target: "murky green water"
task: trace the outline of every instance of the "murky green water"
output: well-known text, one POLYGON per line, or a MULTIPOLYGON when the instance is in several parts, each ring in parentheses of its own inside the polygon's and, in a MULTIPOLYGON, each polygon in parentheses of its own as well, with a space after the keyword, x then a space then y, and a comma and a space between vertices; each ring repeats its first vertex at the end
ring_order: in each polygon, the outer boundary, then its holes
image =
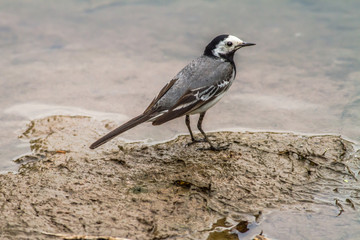
MULTIPOLYGON (((310 133, 332 133, 341 135, 353 141, 360 141, 360 2, 355 0, 343 2, 339 1, 246 1, 97 1, 93 0, 65 1, 21 1, 1 0, 0 5, 0 171, 16 170, 17 166, 10 161, 15 157, 28 151, 28 144, 18 141, 17 136, 28 120, 52 114, 90 115, 102 119, 111 119, 121 122, 143 111, 161 87, 192 59, 201 54, 206 44, 217 34, 229 33, 247 41, 258 43, 255 47, 240 50, 236 57, 238 76, 227 96, 207 113, 203 127, 208 130, 233 129, 271 130, 310 133)), ((162 140, 187 131, 182 119, 178 119, 156 128, 147 123, 124 134, 123 138, 162 140)))

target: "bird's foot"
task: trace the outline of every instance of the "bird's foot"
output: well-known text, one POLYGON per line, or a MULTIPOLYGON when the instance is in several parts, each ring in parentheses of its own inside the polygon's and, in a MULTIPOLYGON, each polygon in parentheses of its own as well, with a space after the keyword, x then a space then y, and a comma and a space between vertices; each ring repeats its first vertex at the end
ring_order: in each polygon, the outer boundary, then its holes
POLYGON ((227 144, 222 146, 216 146, 218 147, 213 146, 210 142, 209 145, 210 143, 210 147, 204 148, 206 147, 202 148, 198 148, 198 150, 204 150, 217 151, 221 151, 229 149, 230 145, 231 144, 227 144))
POLYGON ((193 138, 192 141, 192 142, 187 143, 186 146, 188 147, 196 143, 205 142, 207 141, 204 139, 197 139, 193 138))
POLYGON ((205 150, 216 151, 220 151, 227 150, 229 148, 230 144, 228 144, 221 146, 214 146, 209 139, 206 138, 200 139, 191 138, 192 141, 186 144, 187 148, 188 147, 196 143, 199 143, 204 142, 209 143, 210 147, 205 147, 197 148, 197 150, 205 150))

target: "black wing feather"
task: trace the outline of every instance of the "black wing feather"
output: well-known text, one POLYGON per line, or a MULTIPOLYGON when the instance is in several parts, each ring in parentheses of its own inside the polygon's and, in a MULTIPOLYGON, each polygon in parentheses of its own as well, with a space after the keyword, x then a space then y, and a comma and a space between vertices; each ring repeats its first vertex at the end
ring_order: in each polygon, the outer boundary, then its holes
POLYGON ((225 84, 224 86, 218 84, 204 87, 192 90, 188 90, 178 101, 171 109, 158 117, 153 121, 153 125, 159 125, 178 117, 182 116, 196 110, 205 104, 215 99, 215 98, 229 87, 229 84, 225 84))

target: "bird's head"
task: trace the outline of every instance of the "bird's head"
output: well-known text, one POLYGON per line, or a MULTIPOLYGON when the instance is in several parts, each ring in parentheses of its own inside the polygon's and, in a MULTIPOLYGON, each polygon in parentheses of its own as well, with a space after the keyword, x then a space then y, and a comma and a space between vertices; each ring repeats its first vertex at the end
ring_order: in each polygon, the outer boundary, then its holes
POLYGON ((255 45, 254 43, 248 43, 234 36, 225 34, 226 35, 220 35, 214 38, 206 47, 204 53, 204 55, 212 57, 224 58, 223 59, 232 61, 234 53, 239 49, 243 47, 255 45))

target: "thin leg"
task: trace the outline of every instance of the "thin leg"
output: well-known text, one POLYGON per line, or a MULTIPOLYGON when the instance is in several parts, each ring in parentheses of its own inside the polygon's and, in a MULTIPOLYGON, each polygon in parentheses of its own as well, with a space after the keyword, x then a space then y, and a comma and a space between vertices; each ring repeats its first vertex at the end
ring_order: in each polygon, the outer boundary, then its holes
POLYGON ((197 126, 199 130, 202 134, 204 136, 204 140, 209 143, 210 147, 209 151, 210 150, 219 151, 221 150, 224 150, 228 148, 228 146, 222 147, 214 147, 214 146, 208 138, 204 131, 203 132, 202 126, 202 122, 204 118, 206 112, 202 112, 204 113, 201 113, 199 118, 197 126))
POLYGON ((200 115, 197 125, 197 127, 204 137, 204 140, 209 143, 210 147, 211 150, 215 150, 216 149, 209 140, 207 136, 203 130, 202 127, 202 122, 204 118, 206 112, 202 112, 204 113, 200 113, 200 115))
POLYGON ((195 143, 201 142, 205 142, 204 141, 203 139, 199 140, 195 139, 195 138, 192 132, 190 124, 190 119, 189 115, 186 115, 185 120, 185 122, 190 134, 192 142, 188 143, 187 146, 189 146, 195 143))
POLYGON ((189 115, 186 115, 185 122, 190 134, 192 142, 195 142, 195 139, 192 132, 190 124, 190 119, 189 115))

